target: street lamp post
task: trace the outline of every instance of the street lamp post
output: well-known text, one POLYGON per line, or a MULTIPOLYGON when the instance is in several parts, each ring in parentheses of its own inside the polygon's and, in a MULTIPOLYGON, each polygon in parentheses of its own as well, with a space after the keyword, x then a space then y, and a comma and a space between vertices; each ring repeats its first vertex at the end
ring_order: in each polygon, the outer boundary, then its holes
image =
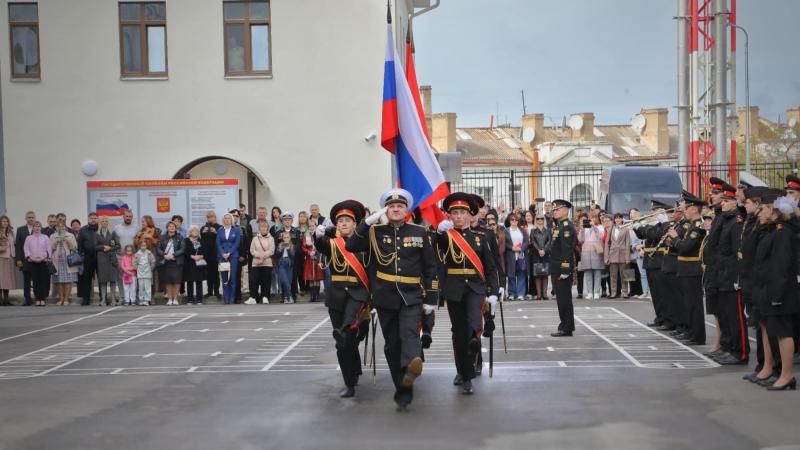
POLYGON ((745 121, 745 155, 746 171, 750 172, 751 164, 750 129, 750 119, 749 86, 749 36, 747 30, 740 26, 735 24, 730 24, 730 26, 742 31, 745 36, 745 106, 746 110, 745 121))

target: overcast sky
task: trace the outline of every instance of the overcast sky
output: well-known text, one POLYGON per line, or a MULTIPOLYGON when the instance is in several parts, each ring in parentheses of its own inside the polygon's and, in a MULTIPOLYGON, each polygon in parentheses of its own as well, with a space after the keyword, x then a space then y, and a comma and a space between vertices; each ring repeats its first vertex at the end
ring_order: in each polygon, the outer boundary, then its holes
MULTIPOLYGON (((631 116, 644 107, 670 107, 670 122, 676 122, 676 24, 677 0, 442 0, 439 8, 417 19, 414 26, 418 83, 433 85, 433 112, 457 112, 459 126, 488 126, 490 116, 499 108, 501 120, 519 124, 522 108, 520 90, 524 89, 527 113, 543 113, 559 123, 562 116, 577 112, 594 112, 598 124, 628 124, 631 116)), ((738 0, 738 23, 750 32, 751 104, 759 107, 762 115, 772 119, 785 115, 787 107, 800 105, 800 0, 738 0)), ((744 106, 744 36, 739 33, 738 75, 739 106, 744 106)))

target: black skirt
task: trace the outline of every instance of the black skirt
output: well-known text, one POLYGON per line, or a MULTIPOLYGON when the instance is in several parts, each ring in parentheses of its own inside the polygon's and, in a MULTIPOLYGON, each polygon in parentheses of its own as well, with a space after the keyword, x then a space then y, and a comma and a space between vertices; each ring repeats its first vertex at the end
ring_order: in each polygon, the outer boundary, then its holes
POLYGON ((767 332, 770 337, 782 338, 794 336, 794 321, 797 320, 797 316, 793 315, 763 315, 763 319, 766 324, 767 332))
POLYGON ((161 268, 161 272, 162 282, 168 284, 180 284, 183 280, 183 268, 174 261, 167 261, 161 268))

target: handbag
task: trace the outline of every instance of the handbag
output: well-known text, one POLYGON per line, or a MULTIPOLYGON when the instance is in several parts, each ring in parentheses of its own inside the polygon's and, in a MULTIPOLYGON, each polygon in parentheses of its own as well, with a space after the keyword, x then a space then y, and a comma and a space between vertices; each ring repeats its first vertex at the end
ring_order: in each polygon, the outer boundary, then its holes
POLYGON ((77 252, 71 252, 67 257, 67 262, 68 266, 72 267, 77 266, 82 266, 84 262, 84 256, 77 252))
POLYGON ((629 282, 634 282, 636 278, 636 274, 635 269, 631 268, 624 268, 622 271, 622 277, 624 281, 629 282))
POLYGON ((224 261, 219 263, 218 267, 218 271, 221 272, 230 272, 231 269, 229 261, 224 261))
POLYGON ((50 275, 53 275, 57 274, 58 271, 56 267, 51 260, 47 260, 46 262, 48 270, 50 275))
POLYGON ((196 267, 203 267, 207 266, 207 263, 205 259, 201 259, 196 261, 195 262, 196 267))
POLYGON ((517 272, 525 272, 527 268, 526 262, 526 258, 524 257, 520 257, 522 258, 517 258, 515 261, 515 268, 517 272))
POLYGON ((533 272, 534 276, 545 276, 549 275, 549 265, 546 263, 534 263, 533 266, 533 272))

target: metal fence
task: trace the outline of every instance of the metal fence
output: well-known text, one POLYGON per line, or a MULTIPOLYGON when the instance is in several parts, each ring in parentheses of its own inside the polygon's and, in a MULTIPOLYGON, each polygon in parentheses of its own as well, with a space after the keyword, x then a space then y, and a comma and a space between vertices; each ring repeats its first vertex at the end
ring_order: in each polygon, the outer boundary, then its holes
MULTIPOLYGON (((578 208, 586 208, 599 197, 600 183, 605 166, 578 166, 574 167, 557 167, 536 169, 463 169, 462 180, 451 184, 451 191, 463 191, 481 195, 491 206, 503 205, 511 210, 517 205, 529 206, 538 197, 550 200, 558 198, 568 199, 578 208)), ((680 175, 685 189, 690 190, 702 197, 706 196, 709 188, 708 179, 713 176, 728 180, 735 179, 741 171, 745 171, 745 165, 715 165, 681 166, 674 163, 663 163, 659 165, 675 167, 680 175)), ((784 187, 784 176, 797 171, 798 161, 777 161, 765 163, 752 163, 749 172, 773 187, 784 187)))

